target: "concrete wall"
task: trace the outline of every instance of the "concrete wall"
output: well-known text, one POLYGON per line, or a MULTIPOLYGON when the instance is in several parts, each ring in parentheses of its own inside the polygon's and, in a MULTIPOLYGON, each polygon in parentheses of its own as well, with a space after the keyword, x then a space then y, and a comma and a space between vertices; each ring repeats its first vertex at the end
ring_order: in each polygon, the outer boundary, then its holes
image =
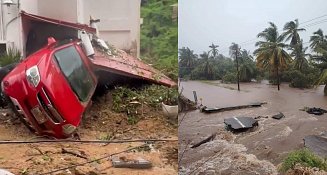
MULTIPOLYGON (((61 19, 70 22, 77 22, 77 0, 38 0, 38 15, 48 17, 57 19, 61 19)), ((27 1, 29 0, 24 0, 27 1)))
POLYGON ((83 22, 87 24, 91 16, 95 19, 100 19, 100 23, 97 24, 100 32, 100 37, 119 48, 129 51, 133 56, 139 56, 140 40, 140 8, 141 0, 98 0, 94 1, 84 0, 80 0, 83 1, 83 12, 80 14, 83 14, 83 22))
MULTIPOLYGON (((135 56, 139 56, 140 44, 140 8, 141 0, 20 0, 20 9, 30 13, 52 18, 65 20, 65 21, 89 24, 90 15, 91 16, 96 19, 101 19, 100 23, 97 24, 100 32, 100 37, 111 44, 117 47, 128 51, 135 56)), ((6 37, 2 38, 0 35, 0 43, 5 42, 12 43, 22 51, 25 50, 24 46, 26 37, 22 33, 22 26, 20 17, 18 17, 18 9, 17 0, 13 0, 16 4, 9 7, 4 6, 4 24, 10 23, 7 27, 6 37)), ((0 25, 0 34, 6 33, 1 31, 2 27, 0 25)))

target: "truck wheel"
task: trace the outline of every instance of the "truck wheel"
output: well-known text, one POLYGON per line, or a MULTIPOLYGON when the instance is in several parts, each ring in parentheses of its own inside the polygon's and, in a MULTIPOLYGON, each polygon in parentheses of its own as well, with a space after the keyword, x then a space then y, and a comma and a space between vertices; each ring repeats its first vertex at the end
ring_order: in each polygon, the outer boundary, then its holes
MULTIPOLYGON (((15 68, 18 63, 13 63, 11 64, 10 64, 0 68, 0 82, 2 82, 3 78, 10 72, 15 68)), ((8 105, 8 102, 5 96, 2 91, 2 89, 0 86, 0 107, 4 108, 4 107, 8 105)))

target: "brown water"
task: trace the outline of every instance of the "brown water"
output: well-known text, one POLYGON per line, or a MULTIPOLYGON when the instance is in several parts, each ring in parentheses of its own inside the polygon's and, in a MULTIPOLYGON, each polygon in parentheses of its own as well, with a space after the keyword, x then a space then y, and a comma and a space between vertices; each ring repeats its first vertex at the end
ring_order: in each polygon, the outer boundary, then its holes
MULTIPOLYGON (((253 154, 256 156, 255 161, 266 160, 271 162, 275 165, 279 164, 289 151, 303 147, 303 139, 306 135, 319 134, 327 129, 327 114, 320 116, 315 116, 299 110, 304 107, 316 107, 327 108, 327 98, 323 94, 323 86, 313 89, 304 89, 304 90, 288 87, 288 84, 282 84, 279 92, 276 86, 268 85, 267 81, 260 83, 241 83, 241 92, 237 91, 237 85, 231 85, 221 84, 217 81, 209 82, 188 81, 180 83, 180 89, 183 88, 183 94, 190 99, 194 100, 192 91, 197 91, 198 99, 202 98, 202 104, 211 107, 224 107, 238 105, 242 105, 255 102, 268 102, 262 107, 245 109, 209 114, 205 114, 195 111, 187 113, 179 128, 180 148, 180 152, 187 148, 181 161, 181 165, 185 168, 191 170, 203 163, 201 167, 207 166, 206 170, 210 167, 206 161, 211 155, 220 154, 231 160, 229 164, 237 163, 238 157, 234 161, 235 156, 229 152, 221 153, 223 148, 211 149, 210 143, 205 144, 195 149, 191 149, 186 146, 188 142, 195 143, 200 140, 213 133, 218 133, 218 140, 222 141, 227 140, 228 144, 224 144, 228 147, 238 149, 237 154, 241 154, 245 157, 249 154, 253 154), (224 130, 223 119, 236 116, 246 116, 250 117, 263 116, 268 116, 268 118, 261 118, 259 121, 259 127, 251 131, 238 134, 233 134, 224 130), (278 121, 270 117, 280 112, 286 117, 278 121)), ((271 174, 275 174, 270 170, 272 164, 260 162, 266 165, 266 173, 271 174)), ((259 169, 253 171, 258 173, 263 172, 259 169)), ((222 160, 220 165, 227 166, 222 160)), ((232 171, 238 171, 236 167, 232 168, 232 171)), ((224 145, 218 141, 217 145, 224 145)), ((181 114, 179 118, 181 119, 184 114, 181 114)), ((245 158, 245 163, 249 160, 245 158)), ((198 172, 199 169, 193 172, 198 172)))

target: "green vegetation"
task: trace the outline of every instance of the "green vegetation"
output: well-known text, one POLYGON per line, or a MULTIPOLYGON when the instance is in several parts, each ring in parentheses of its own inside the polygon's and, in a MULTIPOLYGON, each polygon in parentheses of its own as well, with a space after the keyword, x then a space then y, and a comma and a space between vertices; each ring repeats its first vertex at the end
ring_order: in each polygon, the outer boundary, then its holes
POLYGON ((177 81, 178 67, 178 28, 177 19, 174 18, 174 9, 173 5, 177 4, 177 0, 142 0, 141 15, 143 19, 143 23, 141 27, 141 57, 146 61, 163 72, 173 79, 177 81))
POLYGON ((289 170, 293 168, 296 164, 300 164, 301 166, 308 167, 316 167, 322 170, 327 170, 327 162, 323 159, 313 154, 313 153, 306 149, 302 149, 298 150, 290 152, 284 160, 279 170, 284 173, 289 170))
POLYGON ((1 67, 14 63, 18 63, 21 57, 21 54, 19 50, 15 48, 8 48, 8 50, 6 54, 0 55, 0 65, 1 67))
POLYGON ((143 115, 143 111, 145 106, 149 106, 157 110, 161 109, 161 102, 172 105, 177 105, 178 99, 178 92, 177 88, 169 88, 164 86, 154 85, 149 86, 145 86, 140 89, 133 89, 125 87, 116 87, 112 95, 113 100, 113 104, 112 109, 117 112, 127 113, 129 124, 133 124, 137 123, 139 119, 139 115, 143 115))
POLYGON ((305 28, 300 28, 298 19, 285 23, 283 28, 283 32, 279 33, 277 26, 273 23, 269 21, 269 26, 256 36, 261 39, 255 43, 257 49, 253 52, 253 56, 246 50, 242 50, 239 44, 235 43, 231 43, 229 57, 219 54, 218 45, 210 44, 208 51, 203 52, 203 54, 197 55, 194 51, 187 47, 183 47, 179 49, 179 77, 184 79, 199 80, 221 80, 225 83, 249 82, 255 79, 258 83, 263 79, 267 79, 271 83, 278 86, 279 91, 280 82, 288 82, 290 87, 299 88, 311 88, 317 85, 325 84, 324 92, 327 96, 327 35, 320 29, 313 33, 310 39, 310 45, 311 53, 308 53, 308 47, 304 47, 308 42, 304 43, 300 36, 300 32, 304 32, 305 28))

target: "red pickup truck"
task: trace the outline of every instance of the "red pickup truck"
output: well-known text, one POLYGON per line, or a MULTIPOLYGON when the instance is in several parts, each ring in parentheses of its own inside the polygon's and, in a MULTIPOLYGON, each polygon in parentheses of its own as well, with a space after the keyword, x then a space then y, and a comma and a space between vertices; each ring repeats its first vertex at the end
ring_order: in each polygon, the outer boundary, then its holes
POLYGON ((53 38, 49 38, 46 46, 26 58, 9 72, 3 79, 1 83, 1 88, 3 95, 7 98, 17 115, 19 115, 28 128, 39 135, 49 135, 58 138, 65 138, 71 136, 75 131, 81 120, 83 114, 88 106, 97 85, 97 80, 92 68, 92 64, 80 45, 79 41, 57 42, 53 38))

